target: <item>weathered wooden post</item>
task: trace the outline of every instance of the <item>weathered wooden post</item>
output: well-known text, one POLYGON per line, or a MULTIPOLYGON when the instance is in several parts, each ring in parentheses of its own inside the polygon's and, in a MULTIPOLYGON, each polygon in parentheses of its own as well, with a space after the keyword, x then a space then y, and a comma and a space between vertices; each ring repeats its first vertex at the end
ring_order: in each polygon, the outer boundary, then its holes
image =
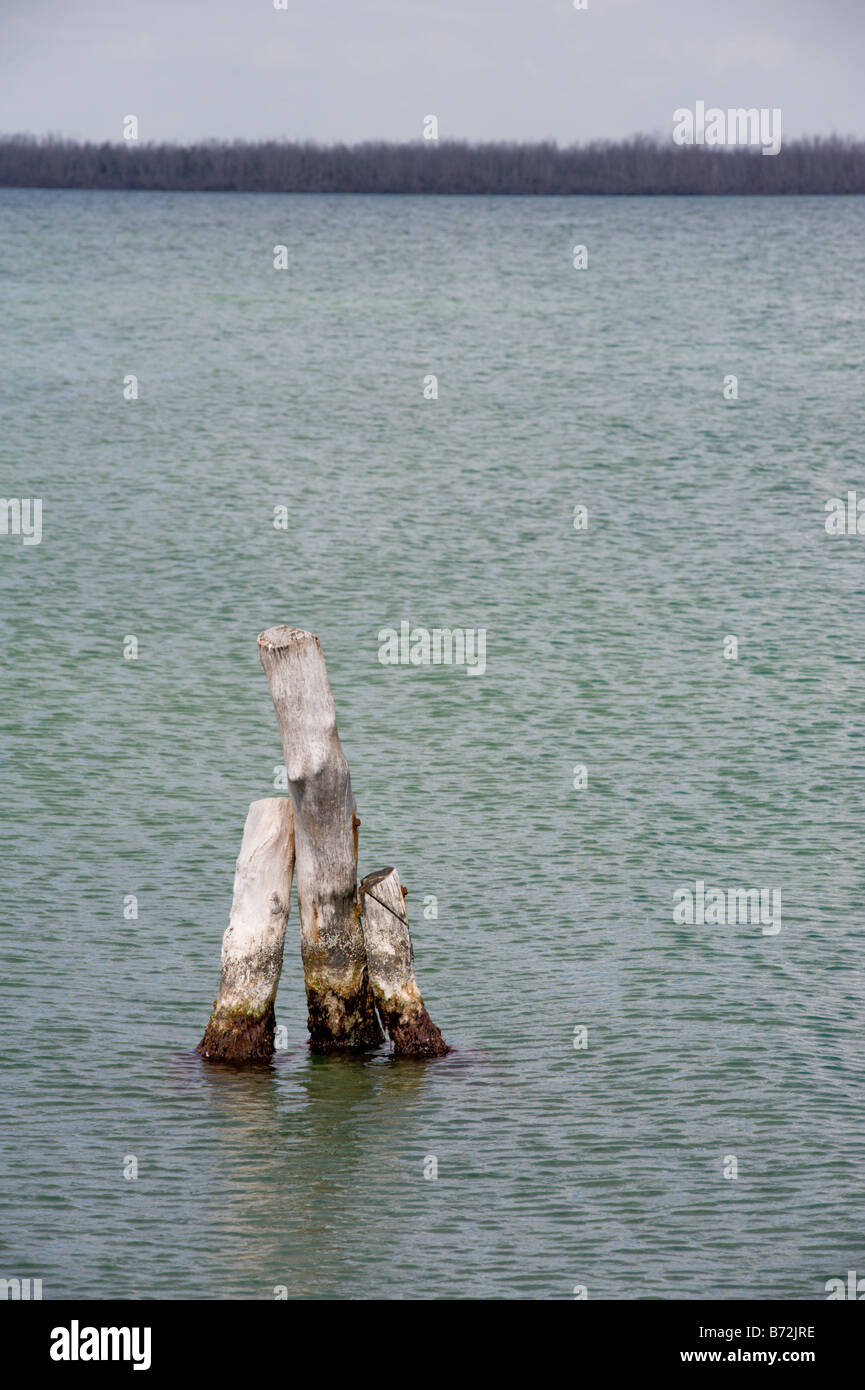
POLYGON ((390 867, 368 875, 361 881, 360 894, 368 969, 377 1008, 390 1036, 395 1055, 442 1056, 450 1050, 426 1010, 414 975, 413 953, 404 891, 396 870, 390 867))
POLYGON ((281 972, 286 924, 289 913, 294 856, 293 811, 289 797, 260 799, 250 804, 235 872, 233 900, 228 928, 223 937, 219 991, 213 1012, 197 1051, 209 1059, 230 1062, 256 1061, 269 1058, 274 1050, 274 1002, 281 972))
POLYGON ((348 766, 338 736, 334 703, 318 638, 310 632, 287 626, 275 626, 258 637, 260 658, 269 684, 282 739, 289 791, 293 802, 296 874, 310 1039, 313 1050, 366 1049, 383 1041, 369 983, 357 891, 357 819, 348 766))

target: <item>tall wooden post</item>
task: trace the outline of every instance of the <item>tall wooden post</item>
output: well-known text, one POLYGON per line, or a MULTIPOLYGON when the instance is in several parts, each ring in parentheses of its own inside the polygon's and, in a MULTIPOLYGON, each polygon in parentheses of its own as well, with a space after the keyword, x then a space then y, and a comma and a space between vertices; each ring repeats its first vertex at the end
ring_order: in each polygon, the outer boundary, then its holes
POLYGON ((348 766, 338 736, 334 703, 318 638, 310 632, 287 626, 275 626, 258 637, 259 655, 269 684, 282 739, 288 786, 293 804, 296 874, 311 1047, 319 1051, 368 1048, 383 1041, 369 982, 357 894, 357 819, 348 766))
POLYGON ((233 899, 229 923, 223 937, 220 984, 216 1002, 198 1051, 211 1060, 234 1062, 259 1061, 270 1057, 274 1050, 274 1002, 281 972, 286 922, 289 914, 294 856, 293 815, 291 799, 283 797, 258 800, 250 804, 235 872, 233 899))

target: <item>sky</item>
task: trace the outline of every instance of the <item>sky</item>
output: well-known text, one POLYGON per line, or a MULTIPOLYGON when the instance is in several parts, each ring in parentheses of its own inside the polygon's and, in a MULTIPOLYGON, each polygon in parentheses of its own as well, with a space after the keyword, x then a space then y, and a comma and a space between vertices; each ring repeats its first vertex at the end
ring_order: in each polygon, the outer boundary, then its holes
POLYGON ((125 115, 137 115, 141 140, 290 138, 353 143, 364 139, 418 140, 427 115, 436 115, 440 139, 495 140, 553 139, 563 144, 642 133, 671 137, 674 109, 693 105, 780 107, 785 137, 837 133, 865 138, 865 0, 588 0, 588 10, 575 10, 573 0, 289 0, 285 10, 275 10, 274 0, 0 0, 0 132, 119 141, 125 115))

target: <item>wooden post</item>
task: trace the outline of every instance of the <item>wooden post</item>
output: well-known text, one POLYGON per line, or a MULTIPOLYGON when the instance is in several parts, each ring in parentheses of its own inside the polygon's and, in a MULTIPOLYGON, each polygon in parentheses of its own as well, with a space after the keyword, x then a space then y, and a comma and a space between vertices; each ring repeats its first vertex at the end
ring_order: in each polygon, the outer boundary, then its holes
POLYGON ((205 1034, 197 1049, 204 1057, 233 1063, 268 1059, 274 1051, 274 1002, 281 971, 286 923, 289 913, 294 856, 293 811, 289 797, 260 799, 250 804, 235 872, 233 900, 228 928, 223 937, 219 991, 205 1034))
POLYGON ((287 626, 275 626, 258 637, 260 658, 269 684, 282 738, 289 790, 293 801, 297 887, 311 1048, 315 1050, 360 1049, 378 1045, 382 1040, 368 977, 357 890, 357 819, 348 766, 338 736, 334 703, 318 638, 309 632, 287 626))
POLYGON ((450 1050, 426 1010, 414 974, 413 953, 404 893, 397 870, 389 868, 368 875, 361 881, 360 890, 364 934, 370 980, 378 1010, 390 1036, 395 1054, 422 1056, 442 1056, 450 1050))

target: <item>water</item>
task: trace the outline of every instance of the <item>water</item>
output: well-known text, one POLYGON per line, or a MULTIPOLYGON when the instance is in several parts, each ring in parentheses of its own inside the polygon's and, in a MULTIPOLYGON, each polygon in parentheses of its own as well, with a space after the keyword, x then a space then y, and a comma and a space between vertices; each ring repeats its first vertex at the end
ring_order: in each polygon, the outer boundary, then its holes
POLYGON ((861 199, 432 199, 1 191, 3 495, 43 498, 42 543, 1 535, 3 899, 2 1276, 42 1277, 45 1296, 132 1297, 402 1297, 598 1298, 823 1298, 826 1279, 865 1269, 863 1162, 863 538, 826 535, 825 500, 865 484, 862 463, 865 320, 865 202, 861 199), (419 980, 432 1015, 457 1050, 433 1065, 309 1056, 294 904, 276 1013, 288 1045, 263 1074, 210 1069, 193 1054, 209 1012, 247 802, 270 793, 281 750, 255 636, 278 621, 311 628, 322 638, 362 823, 359 873, 395 863, 408 887, 419 980), (380 665, 378 630, 401 623, 487 628, 487 672, 380 665), (781 890, 783 927, 676 925, 672 894, 694 882, 781 890), (123 378, 138 375, 139 400, 123 401, 123 378), (439 376, 439 400, 422 399, 426 374, 439 376), (575 244, 589 247, 588 271, 572 268, 575 244), (289 270, 273 269, 274 245, 289 247, 289 270), (727 373, 739 376, 739 400, 722 397, 727 373), (575 505, 588 506, 588 530, 573 529, 575 505))

